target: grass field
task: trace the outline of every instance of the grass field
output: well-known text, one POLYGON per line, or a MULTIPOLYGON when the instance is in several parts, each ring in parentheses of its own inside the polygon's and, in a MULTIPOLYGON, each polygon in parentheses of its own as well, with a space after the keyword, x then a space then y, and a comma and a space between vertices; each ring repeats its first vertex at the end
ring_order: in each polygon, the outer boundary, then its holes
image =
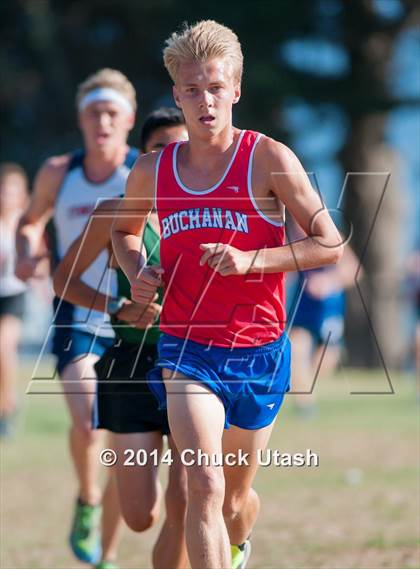
MULTIPOLYGON (((385 568, 404 569, 420 567, 419 536, 419 516, 420 510, 418 472, 419 450, 419 407, 413 382, 404 376, 393 376, 395 395, 349 395, 350 391, 388 390, 384 373, 342 370, 334 379, 322 382, 317 388, 319 402, 317 415, 311 421, 298 418, 293 411, 293 396, 288 396, 268 447, 291 453, 311 449, 319 455, 320 465, 316 468, 293 468, 269 467, 260 469, 255 486, 262 499, 262 512, 253 534, 253 553, 248 569, 368 569, 385 568)), ((61 395, 23 395, 23 404, 16 437, 1 445, 1 545, 0 568, 5 569, 76 569, 84 566, 73 559, 66 544, 76 487, 66 443, 67 416, 61 395)), ((137 569, 150 567, 150 546, 159 529, 155 528, 140 536, 126 529, 120 550, 120 567, 137 569)), ((26 387, 30 370, 22 376, 22 394, 26 387)))

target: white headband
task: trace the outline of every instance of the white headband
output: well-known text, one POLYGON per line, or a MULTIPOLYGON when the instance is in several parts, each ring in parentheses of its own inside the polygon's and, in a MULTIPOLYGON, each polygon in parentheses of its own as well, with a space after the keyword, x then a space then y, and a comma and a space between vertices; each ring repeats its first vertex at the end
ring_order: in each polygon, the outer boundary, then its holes
POLYGON ((134 109, 130 102, 119 92, 112 88, 97 88, 87 93, 80 101, 78 105, 79 111, 83 111, 86 107, 92 103, 102 101, 108 101, 113 102, 119 105, 128 112, 133 113, 134 109))

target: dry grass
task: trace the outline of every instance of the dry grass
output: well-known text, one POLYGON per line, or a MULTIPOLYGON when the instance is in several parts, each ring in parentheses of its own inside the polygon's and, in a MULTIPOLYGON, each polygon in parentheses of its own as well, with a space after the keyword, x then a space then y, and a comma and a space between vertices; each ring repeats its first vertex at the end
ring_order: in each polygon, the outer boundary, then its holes
MULTIPOLYGON (((297 452, 310 448, 320 455, 319 468, 260 468, 255 487, 263 499, 261 515, 253 534, 253 552, 249 569, 404 569, 420 567, 418 540, 419 532, 418 441, 417 427, 419 412, 413 384, 403 377, 394 378, 396 395, 349 396, 348 387, 369 390, 373 385, 384 391, 384 377, 380 373, 343 371, 337 378, 320 385, 318 414, 312 421, 303 421, 295 416, 290 395, 280 416, 269 447, 287 452, 297 452)), ((30 395, 25 397, 17 436, 1 446, 1 531, 0 568, 5 569, 75 569, 83 566, 72 559, 66 541, 76 487, 66 443, 67 414, 60 395, 30 395)), ((121 568, 150 568, 150 545, 159 531, 156 527, 143 535, 137 535, 126 529, 120 550, 121 568)))

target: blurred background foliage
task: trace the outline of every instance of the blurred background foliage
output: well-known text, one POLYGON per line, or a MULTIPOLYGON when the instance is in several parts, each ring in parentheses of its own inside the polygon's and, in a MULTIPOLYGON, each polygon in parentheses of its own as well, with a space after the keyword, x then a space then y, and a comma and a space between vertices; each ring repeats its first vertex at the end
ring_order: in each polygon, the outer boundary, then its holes
POLYGON ((353 224, 352 246, 361 260, 365 272, 359 288, 350 293, 347 331, 348 363, 359 365, 399 364, 408 330, 400 293, 405 254, 419 242, 416 216, 418 212, 420 61, 419 3, 414 0, 239 0, 205 2, 181 0, 4 0, 0 6, 1 132, 0 159, 20 162, 32 176, 44 158, 64 152, 82 143, 77 130, 74 96, 78 83, 95 70, 104 66, 120 69, 130 78, 138 92, 139 116, 131 141, 136 144, 142 117, 158 105, 171 103, 171 83, 162 63, 162 47, 169 34, 183 23, 210 17, 233 28, 239 36, 246 59, 242 99, 235 109, 235 122, 238 126, 259 130, 289 144, 297 152, 307 170, 313 173, 329 208, 343 207, 345 218, 353 224), (348 177, 341 204, 337 204, 347 172, 361 173, 348 177))

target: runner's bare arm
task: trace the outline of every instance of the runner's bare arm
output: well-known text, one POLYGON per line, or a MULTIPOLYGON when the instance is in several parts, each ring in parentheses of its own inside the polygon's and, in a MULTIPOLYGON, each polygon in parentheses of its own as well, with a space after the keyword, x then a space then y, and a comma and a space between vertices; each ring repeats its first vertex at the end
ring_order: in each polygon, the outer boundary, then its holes
MULTIPOLYGON (((83 282, 82 275, 102 251, 110 248, 111 241, 110 228, 113 220, 118 214, 122 199, 111 199, 103 202, 94 210, 82 234, 73 243, 57 267, 54 276, 53 284, 56 295, 74 304, 102 312, 107 312, 108 304, 113 298, 97 291, 83 282)), ((124 321, 137 328, 144 329, 155 322, 161 311, 161 306, 153 302, 143 305, 131 301, 127 299, 115 316, 120 320, 124 321)))
POLYGON ((342 239, 320 197, 313 189, 303 167, 292 151, 285 146, 264 136, 256 147, 252 180, 255 199, 266 198, 272 193, 277 199, 281 208, 286 208, 296 220, 308 237, 284 246, 260 250, 242 251, 231 246, 214 243, 207 243, 200 246, 204 252, 200 264, 207 264, 223 276, 251 273, 271 273, 309 269, 339 262, 342 254, 342 239))
POLYGON ((56 199, 61 185, 69 165, 70 155, 49 158, 40 169, 36 177, 29 205, 19 222, 16 235, 16 248, 17 254, 16 275, 25 280, 33 276, 37 276, 37 268, 44 257, 42 253, 43 245, 43 237, 46 225, 52 216, 56 199))
POLYGON ((342 239, 318 193, 313 189, 306 173, 300 162, 292 151, 284 145, 264 136, 257 146, 255 156, 254 168, 265 173, 265 182, 267 190, 271 191, 290 213, 306 234, 306 238, 278 248, 268 249, 263 252, 255 252, 252 272, 273 272, 303 270, 336 263, 340 260, 343 252, 342 239))
POLYGON ((125 273, 131 284, 133 300, 145 303, 155 297, 157 287, 161 285, 160 274, 162 270, 158 267, 143 269, 146 261, 141 253, 141 235, 148 216, 153 207, 155 190, 155 173, 158 153, 151 153, 139 157, 130 174, 127 181, 125 196, 122 201, 118 216, 114 221, 112 229, 112 239, 113 249, 119 265, 125 273))
POLYGON ((121 202, 120 198, 103 201, 93 212, 89 219, 83 232, 72 244, 54 272, 53 283, 55 293, 60 297, 74 304, 102 312, 106 312, 109 298, 83 282, 81 276, 103 250, 107 249, 110 242, 110 226, 121 202))

